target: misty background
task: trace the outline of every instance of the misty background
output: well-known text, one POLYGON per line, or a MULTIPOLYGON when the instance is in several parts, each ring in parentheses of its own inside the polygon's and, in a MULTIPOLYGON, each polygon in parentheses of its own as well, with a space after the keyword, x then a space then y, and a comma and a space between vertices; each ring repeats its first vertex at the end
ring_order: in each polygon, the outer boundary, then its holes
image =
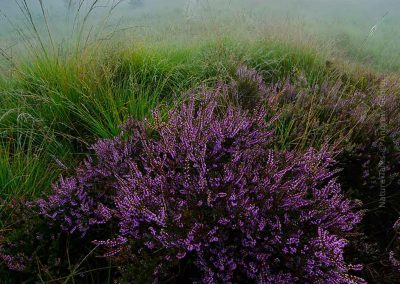
POLYGON ((22 45, 38 45, 38 36, 44 45, 65 45, 77 39, 88 42, 94 39, 103 40, 114 38, 121 40, 159 42, 177 42, 200 41, 206 37, 240 36, 251 39, 276 38, 316 44, 321 48, 343 57, 360 61, 385 70, 396 71, 400 70, 400 1, 393 0, 219 0, 54 0, 0 0, 0 47, 3 53, 11 53, 22 45))

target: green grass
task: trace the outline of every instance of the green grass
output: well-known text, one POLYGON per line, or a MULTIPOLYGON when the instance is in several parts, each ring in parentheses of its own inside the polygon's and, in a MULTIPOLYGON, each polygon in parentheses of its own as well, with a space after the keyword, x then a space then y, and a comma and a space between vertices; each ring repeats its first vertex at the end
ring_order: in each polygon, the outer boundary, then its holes
MULTIPOLYGON (((296 46, 282 41, 262 41, 244 42, 228 39, 211 40, 199 44, 175 45, 161 44, 163 45, 137 44, 128 48, 103 49, 85 53, 78 56, 63 57, 57 56, 50 58, 46 55, 21 63, 14 72, 13 77, 2 77, 0 103, 0 135, 1 146, 0 179, 3 197, 11 195, 35 196, 49 189, 51 184, 61 172, 67 173, 69 169, 60 168, 60 164, 72 165, 82 159, 82 155, 88 152, 88 146, 97 139, 111 137, 119 133, 119 126, 129 117, 140 119, 147 117, 155 107, 172 105, 180 96, 200 87, 211 87, 218 81, 226 81, 233 76, 238 66, 243 65, 255 68, 270 82, 303 76, 310 85, 318 84, 326 81, 333 82, 344 76, 355 85, 365 86, 364 74, 346 73, 326 64, 326 58, 309 47, 296 46)), ((282 143, 293 143, 284 134, 290 130, 293 121, 289 121, 287 125, 282 125, 282 143)))
POLYGON ((62 171, 62 167, 69 165, 67 159, 70 153, 69 147, 56 140, 54 133, 50 125, 45 125, 26 102, 29 98, 24 97, 20 94, 2 93, 0 97, 0 167, 0 178, 1 198, 7 200, 16 196, 30 198, 41 194, 44 188, 50 188, 51 184, 62 171))

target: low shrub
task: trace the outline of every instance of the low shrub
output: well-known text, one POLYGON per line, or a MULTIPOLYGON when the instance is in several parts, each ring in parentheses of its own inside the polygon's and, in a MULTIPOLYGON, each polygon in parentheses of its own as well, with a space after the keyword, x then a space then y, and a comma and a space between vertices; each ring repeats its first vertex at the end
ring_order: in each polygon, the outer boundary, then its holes
MULTIPOLYGON (((2 229, 0 233, 0 272, 2 283, 34 283, 46 281, 58 283, 67 283, 76 281, 78 283, 107 283, 103 280, 113 276, 114 271, 106 258, 98 258, 92 241, 96 236, 90 234, 83 238, 70 234, 65 234, 60 228, 48 225, 49 219, 40 215, 37 205, 25 200, 15 200, 3 206, 0 215, 2 222, 2 229)), ((92 231, 93 234, 107 235, 107 227, 102 230, 92 231)))
POLYGON ((393 225, 398 218, 398 205, 400 201, 398 191, 400 183, 400 108, 399 84, 386 79, 381 79, 379 85, 360 91, 340 81, 333 84, 327 82, 321 85, 310 86, 306 81, 301 85, 301 80, 295 79, 275 84, 267 94, 275 96, 275 109, 279 110, 282 114, 276 125, 278 141, 277 145, 283 148, 300 150, 310 147, 318 147, 327 142, 336 154, 337 167, 342 169, 338 176, 338 180, 346 194, 363 202, 365 213, 361 226, 364 236, 361 241, 353 241, 354 247, 348 255, 364 265, 364 278, 374 283, 389 283, 398 282, 400 278, 400 273, 390 265, 388 248, 393 247, 393 240, 396 233, 393 229, 393 225))
POLYGON ((361 213, 354 210, 357 205, 344 197, 334 177, 336 172, 331 169, 334 162, 326 150, 307 150, 303 154, 274 150, 271 123, 266 121, 267 113, 263 105, 259 103, 250 110, 234 104, 226 104, 226 93, 219 88, 215 92, 192 96, 179 107, 169 112, 166 120, 156 111, 153 123, 129 121, 124 127, 120 136, 110 140, 100 140, 92 148, 96 155, 85 161, 77 170, 75 176, 60 179, 50 196, 37 202, 34 207, 55 231, 88 241, 104 249, 104 256, 111 258, 120 268, 121 277, 128 282, 164 282, 179 280, 207 283, 227 282, 290 283, 298 282, 363 283, 362 279, 350 274, 350 270, 360 270, 361 266, 348 264, 344 261, 344 249, 354 227, 361 220, 361 213))

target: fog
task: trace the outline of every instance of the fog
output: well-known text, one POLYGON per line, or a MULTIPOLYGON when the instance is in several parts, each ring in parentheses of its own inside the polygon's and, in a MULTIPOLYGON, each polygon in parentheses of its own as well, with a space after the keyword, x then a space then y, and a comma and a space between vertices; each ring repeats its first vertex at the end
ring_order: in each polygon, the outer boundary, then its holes
POLYGON ((6 50, 22 41, 37 38, 39 34, 45 43, 52 41, 65 42, 74 37, 103 38, 109 35, 145 39, 151 41, 198 40, 211 35, 223 36, 228 35, 242 35, 262 38, 273 35, 278 37, 301 38, 305 41, 312 39, 321 44, 328 44, 350 56, 356 56, 354 50, 362 49, 376 57, 398 57, 400 42, 400 1, 395 0, 226 0, 92 0, 0 0, 0 48, 6 50))

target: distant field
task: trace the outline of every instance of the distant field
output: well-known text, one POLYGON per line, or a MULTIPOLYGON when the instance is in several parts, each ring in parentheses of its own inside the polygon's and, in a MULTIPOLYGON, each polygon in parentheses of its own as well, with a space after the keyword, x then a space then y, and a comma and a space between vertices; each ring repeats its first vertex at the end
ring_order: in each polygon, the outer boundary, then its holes
MULTIPOLYGON (((208 37, 232 35, 260 39, 275 37, 291 41, 315 45, 332 58, 339 58, 371 67, 379 71, 394 72, 400 70, 400 32, 398 28, 400 24, 400 3, 394 0, 340 0, 336 1, 318 0, 302 0, 298 1, 288 0, 279 1, 271 0, 259 1, 255 0, 243 1, 228 0, 207 1, 203 0, 195 1, 180 0, 170 1, 145 0, 141 5, 128 1, 123 1, 113 10, 112 15, 108 16, 109 8, 104 7, 105 0, 100 0, 96 6, 86 26, 95 27, 90 36, 95 37, 95 32, 108 30, 109 32, 117 30, 119 35, 125 38, 165 42, 181 42, 201 41, 208 37), (103 23, 107 17, 107 24, 103 23)), ((81 21, 91 4, 84 4, 79 8, 79 1, 44 1, 49 26, 54 38, 62 39, 79 37, 71 29, 76 18, 76 11, 80 8, 81 21)), ((12 0, 6 3, 0 4, 0 8, 7 17, 0 17, 2 25, 0 33, 3 42, 0 47, 8 49, 21 41, 20 35, 15 31, 16 25, 26 31, 30 20, 24 18, 12 0)), ((27 1, 40 34, 45 42, 49 43, 48 33, 45 28, 43 16, 37 1, 27 1)), ((29 31, 26 37, 36 37, 29 31)))

